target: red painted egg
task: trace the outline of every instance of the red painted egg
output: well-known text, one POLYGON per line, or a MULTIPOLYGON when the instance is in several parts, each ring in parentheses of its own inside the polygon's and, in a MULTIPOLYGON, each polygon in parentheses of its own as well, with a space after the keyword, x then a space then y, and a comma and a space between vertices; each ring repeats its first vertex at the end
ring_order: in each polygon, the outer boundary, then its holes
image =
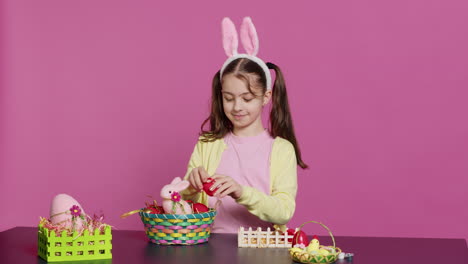
POLYGON ((192 205, 193 213, 199 213, 208 212, 209 210, 209 208, 205 205, 201 203, 195 203, 192 205))
POLYGON ((215 193, 217 189, 211 191, 210 188, 215 182, 215 180, 211 178, 208 178, 206 182, 203 183, 203 189, 207 195, 211 196, 215 193))
MULTIPOLYGON (((291 228, 287 229, 287 234, 293 236, 294 236, 295 230, 296 229, 292 229, 291 228)), ((294 239, 290 238, 289 237, 288 242, 292 242, 292 240, 294 239)))
POLYGON ((306 233, 301 230, 297 232, 296 231, 293 237, 292 245, 294 248, 294 245, 298 244, 302 244, 308 247, 309 241, 307 237, 306 233))
POLYGON ((155 206, 157 207, 152 206, 147 208, 152 214, 163 214, 165 213, 163 207, 161 206, 155 206))

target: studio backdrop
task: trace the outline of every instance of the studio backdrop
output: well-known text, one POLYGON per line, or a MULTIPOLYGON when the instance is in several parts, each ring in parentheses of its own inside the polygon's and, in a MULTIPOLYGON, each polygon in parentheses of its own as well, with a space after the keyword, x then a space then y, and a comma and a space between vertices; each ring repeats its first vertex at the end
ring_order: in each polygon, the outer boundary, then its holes
MULTIPOLYGON (((203 120, 208 116, 212 78, 226 58, 221 41, 221 19, 228 15, 239 28, 243 17, 251 16, 260 38, 260 57, 279 66, 284 72, 295 129, 304 160, 311 167, 306 170, 298 169, 299 188, 295 215, 288 226, 295 227, 308 220, 322 221, 338 236, 368 236, 468 238, 468 178, 468 91, 468 3, 464 1, 421 0, 373 1, 369 0, 337 1, 313 0, 299 1, 177 1, 62 1, 2 0, 0 10, 0 231, 19 226, 37 226, 40 216, 48 217, 51 199, 58 193, 67 193, 77 199, 88 213, 104 214, 106 222, 119 229, 144 230, 138 216, 120 219, 120 214, 143 207, 150 195, 160 201, 159 190, 175 176, 183 177, 203 120)), ((305 226, 307 233, 322 235, 327 231, 313 226, 305 226)))

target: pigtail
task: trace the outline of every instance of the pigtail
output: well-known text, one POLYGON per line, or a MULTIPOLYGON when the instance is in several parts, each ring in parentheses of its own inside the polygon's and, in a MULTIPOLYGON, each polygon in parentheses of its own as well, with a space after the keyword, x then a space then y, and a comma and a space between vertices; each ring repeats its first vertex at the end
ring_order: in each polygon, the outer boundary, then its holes
POLYGON ((277 65, 268 62, 267 65, 269 69, 274 69, 276 76, 272 92, 272 108, 270 114, 270 128, 273 139, 278 136, 287 140, 293 144, 295 151, 297 163, 302 169, 308 168, 307 164, 304 163, 301 157, 300 149, 295 136, 287 95, 286 87, 283 75, 280 69, 277 65))
POLYGON ((228 132, 232 130, 232 124, 229 120, 224 113, 222 99, 221 87, 222 85, 220 78, 220 70, 214 76, 212 82, 212 89, 211 108, 210 116, 206 119, 204 121, 201 126, 201 130, 200 135, 204 137, 202 137, 201 141, 206 142, 211 142, 224 137, 228 132), (208 130, 203 129, 208 122, 210 126, 208 130))

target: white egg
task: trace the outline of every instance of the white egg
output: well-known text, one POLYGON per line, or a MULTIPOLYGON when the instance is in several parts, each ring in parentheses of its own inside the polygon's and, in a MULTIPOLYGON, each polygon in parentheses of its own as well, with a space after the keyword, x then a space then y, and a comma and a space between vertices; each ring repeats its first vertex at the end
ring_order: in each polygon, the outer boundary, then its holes
POLYGON ((342 253, 338 254, 338 259, 342 260, 343 259, 345 258, 345 253, 341 252, 342 253))

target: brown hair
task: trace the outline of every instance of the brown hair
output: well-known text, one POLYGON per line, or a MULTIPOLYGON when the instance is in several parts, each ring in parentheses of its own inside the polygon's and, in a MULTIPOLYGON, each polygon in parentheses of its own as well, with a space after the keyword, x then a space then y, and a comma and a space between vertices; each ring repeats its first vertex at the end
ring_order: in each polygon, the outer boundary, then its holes
MULTIPOLYGON (((287 140, 293 144, 295 151, 297 164, 304 169, 309 167, 302 161, 301 154, 295 135, 287 97, 286 87, 283 75, 280 69, 277 65, 269 62, 265 64, 276 72, 276 77, 272 91, 272 108, 270 114, 270 133, 273 138, 278 136, 287 140)), ((212 82, 212 88, 211 111, 210 116, 201 124, 201 131, 202 141, 207 142, 211 142, 220 139, 233 130, 233 126, 231 122, 225 114, 223 109, 222 86, 222 82, 220 78, 220 70, 214 76, 212 82), (209 130, 204 130, 204 126, 209 122, 210 126, 209 130)), ((231 62, 223 71, 223 76, 230 74, 246 82, 248 88, 251 93, 255 94, 251 89, 253 85, 260 87, 262 91, 262 96, 266 91, 266 79, 265 74, 260 66, 255 62, 246 58, 240 58, 231 62)))

